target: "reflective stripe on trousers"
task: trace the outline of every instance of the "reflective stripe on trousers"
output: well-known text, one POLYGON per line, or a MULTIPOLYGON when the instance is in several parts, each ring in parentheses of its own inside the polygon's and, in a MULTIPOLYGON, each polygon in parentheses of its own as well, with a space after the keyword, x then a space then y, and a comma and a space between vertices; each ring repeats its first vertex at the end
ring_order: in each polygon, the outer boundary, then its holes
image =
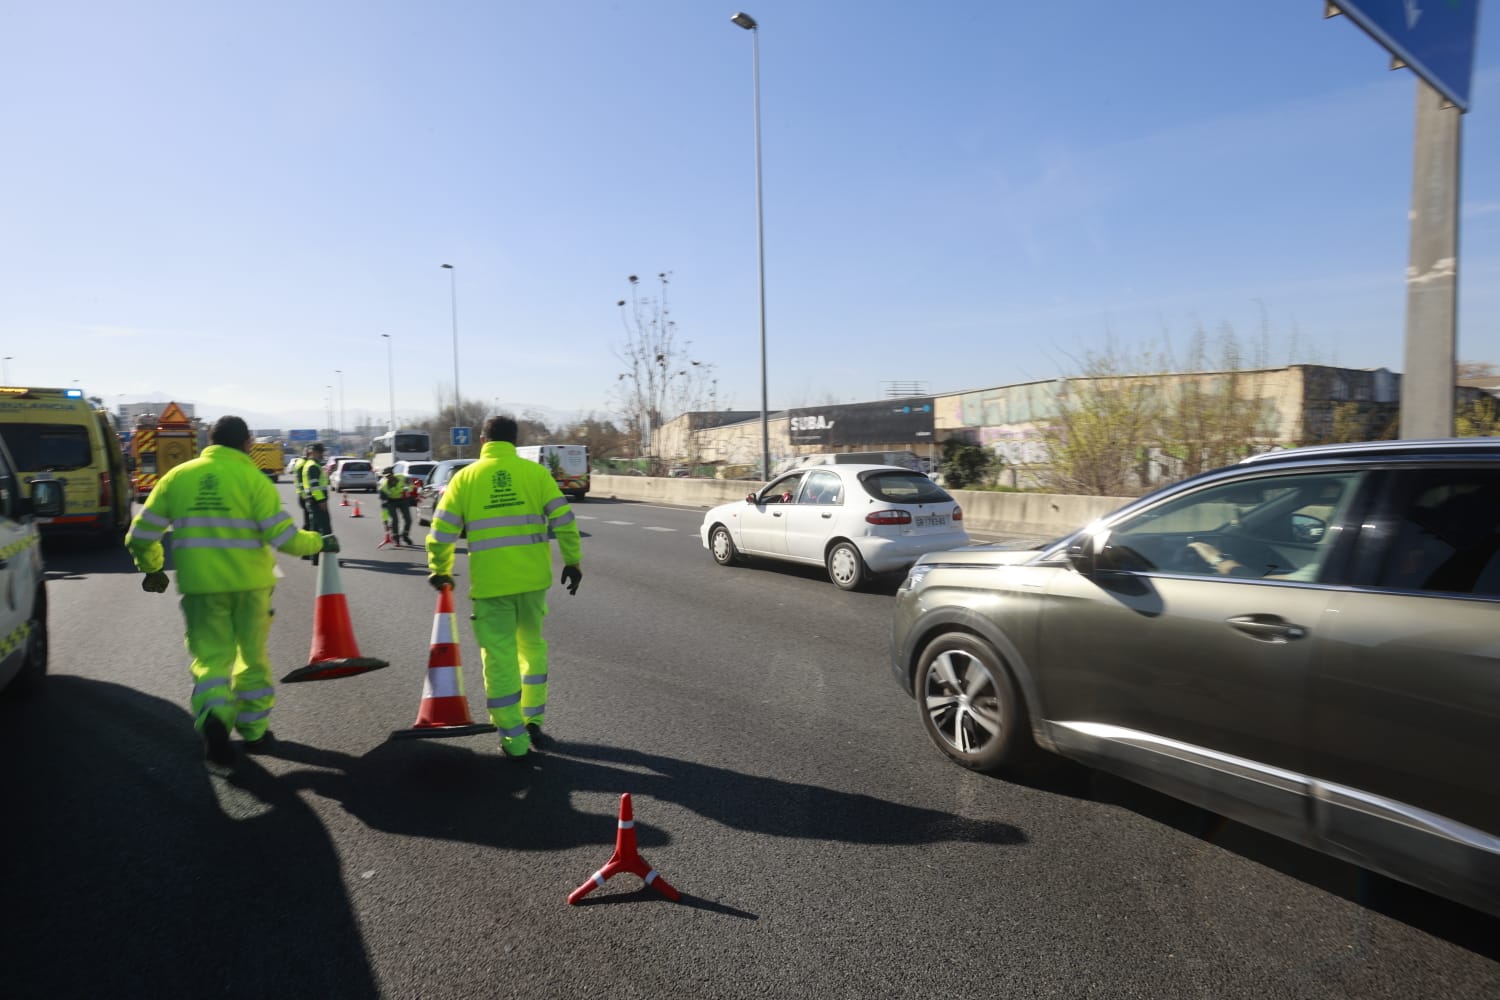
POLYGON ((245 739, 258 739, 268 727, 268 716, 275 701, 272 668, 266 649, 270 629, 272 588, 227 593, 182 595, 180 603, 186 626, 185 644, 193 659, 190 669, 194 682, 191 705, 196 727, 200 727, 208 714, 216 715, 228 730, 238 730, 245 739))
POLYGON ((473 600, 475 639, 480 647, 488 709, 491 720, 500 732, 502 745, 513 754, 529 751, 530 738, 524 727, 527 722, 541 723, 544 719, 547 696, 547 645, 543 636, 543 621, 547 613, 546 590, 539 590, 513 595, 473 600))

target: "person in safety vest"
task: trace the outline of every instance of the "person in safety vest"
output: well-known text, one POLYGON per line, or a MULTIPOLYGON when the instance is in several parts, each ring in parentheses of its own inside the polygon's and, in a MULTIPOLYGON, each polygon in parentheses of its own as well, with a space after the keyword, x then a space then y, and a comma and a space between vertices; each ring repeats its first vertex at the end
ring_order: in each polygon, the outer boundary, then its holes
POLYGON ((547 695, 547 645, 542 634, 552 570, 549 535, 555 535, 564 565, 560 579, 574 595, 582 579, 580 535, 573 513, 546 466, 517 457, 517 422, 510 417, 494 416, 485 423, 479 460, 457 472, 444 490, 425 541, 431 585, 437 590, 453 586, 454 546, 461 535, 467 534, 475 638, 480 646, 489 715, 499 732, 501 750, 508 758, 523 759, 533 747, 542 745, 547 695))
POLYGON ((282 505, 279 493, 249 456, 252 438, 246 422, 238 416, 223 416, 211 427, 210 444, 199 457, 173 468, 159 480, 127 533, 126 542, 138 569, 145 573, 142 590, 163 594, 170 583, 164 570, 163 535, 170 530, 193 679, 191 707, 209 761, 227 768, 236 759, 228 732, 236 729, 252 752, 270 740, 268 717, 275 700, 267 642, 272 620, 271 598, 275 582, 275 548, 293 555, 340 551, 334 535, 300 531, 282 505))
MULTIPOLYGON (((330 490, 328 475, 323 466, 324 446, 321 442, 316 442, 308 447, 308 457, 301 470, 299 477, 308 519, 306 526, 309 530, 322 535, 332 534, 328 501, 330 490)), ((318 565, 318 554, 313 554, 310 558, 314 565, 318 565)))
POLYGON ((382 469, 382 478, 377 489, 382 499, 381 514, 383 523, 390 538, 397 543, 413 544, 409 534, 411 525, 411 481, 409 476, 394 473, 393 466, 382 469), (398 524, 398 517, 403 519, 404 527, 398 524))
POLYGON ((292 479, 299 507, 303 517, 303 529, 312 530, 312 518, 307 504, 303 480, 303 471, 306 464, 310 461, 311 445, 304 447, 302 454, 295 459, 292 468, 292 479))

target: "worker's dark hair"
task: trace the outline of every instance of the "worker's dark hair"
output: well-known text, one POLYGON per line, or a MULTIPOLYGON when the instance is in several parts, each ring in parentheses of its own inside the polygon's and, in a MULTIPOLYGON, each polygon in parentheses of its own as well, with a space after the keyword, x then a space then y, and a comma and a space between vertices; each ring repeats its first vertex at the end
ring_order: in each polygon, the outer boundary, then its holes
POLYGON ((219 418, 212 426, 209 437, 212 444, 241 449, 250 438, 250 431, 245 420, 237 416, 227 415, 219 418))
POLYGON ((483 440, 488 441, 500 441, 515 444, 518 439, 518 424, 514 418, 503 415, 487 418, 483 430, 483 440))

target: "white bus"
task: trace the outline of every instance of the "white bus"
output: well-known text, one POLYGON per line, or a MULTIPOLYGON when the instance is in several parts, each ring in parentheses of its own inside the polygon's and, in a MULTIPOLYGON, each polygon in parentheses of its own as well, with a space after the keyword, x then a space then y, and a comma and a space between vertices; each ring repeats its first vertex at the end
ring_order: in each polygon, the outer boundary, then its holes
POLYGON ((379 474, 386 468, 400 461, 428 461, 432 459, 431 438, 426 431, 415 429, 401 429, 376 437, 371 444, 371 460, 374 470, 379 474))

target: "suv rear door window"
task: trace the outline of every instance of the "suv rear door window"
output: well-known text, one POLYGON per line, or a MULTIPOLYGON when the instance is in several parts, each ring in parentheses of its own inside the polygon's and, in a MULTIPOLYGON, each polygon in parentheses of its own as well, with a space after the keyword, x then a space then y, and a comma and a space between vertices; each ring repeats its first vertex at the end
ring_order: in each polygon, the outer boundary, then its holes
POLYGON ((1500 471, 1481 469, 1433 469, 1414 474, 1414 481, 1401 508, 1392 541, 1379 568, 1374 585, 1381 589, 1460 594, 1500 598, 1500 471))

